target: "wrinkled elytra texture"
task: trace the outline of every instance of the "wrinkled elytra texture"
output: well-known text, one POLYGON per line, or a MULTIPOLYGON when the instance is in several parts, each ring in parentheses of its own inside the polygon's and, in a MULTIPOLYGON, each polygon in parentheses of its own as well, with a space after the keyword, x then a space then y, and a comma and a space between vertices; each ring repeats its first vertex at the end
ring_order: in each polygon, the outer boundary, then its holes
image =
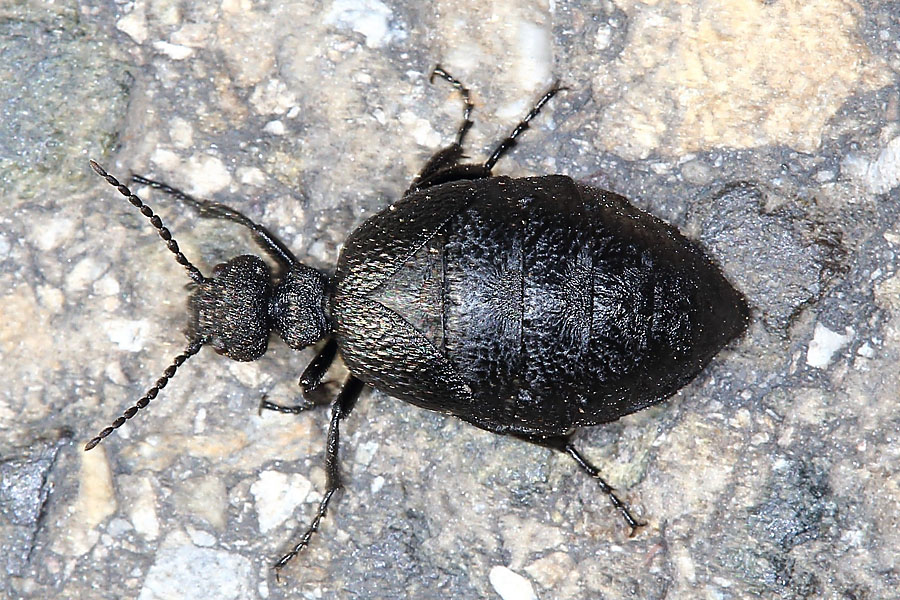
POLYGON ((330 305, 335 337, 347 366, 356 377, 386 393, 425 408, 450 413, 489 431, 536 436, 564 435, 576 427, 609 422, 666 399, 698 374, 716 353, 747 326, 748 305, 700 249, 671 226, 638 209, 616 194, 578 184, 563 175, 516 179, 500 177, 443 184, 415 192, 365 222, 347 240, 337 266, 330 305))

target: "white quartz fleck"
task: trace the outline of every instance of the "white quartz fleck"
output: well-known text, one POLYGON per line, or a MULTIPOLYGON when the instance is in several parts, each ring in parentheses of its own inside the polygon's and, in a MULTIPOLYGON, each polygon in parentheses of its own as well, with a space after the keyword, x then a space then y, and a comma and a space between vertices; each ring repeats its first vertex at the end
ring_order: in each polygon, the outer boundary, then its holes
POLYGON ((887 193, 900 184, 900 136, 893 139, 885 146, 873 161, 857 153, 849 153, 843 160, 841 164, 842 172, 862 182, 872 193, 879 194, 887 193))
POLYGON ((377 0, 335 0, 325 17, 325 24, 335 25, 340 28, 350 29, 364 36, 366 45, 371 48, 377 48, 382 47, 394 41, 406 39, 406 32, 394 23, 392 28, 393 13, 384 3, 377 0))
POLYGON ((606 50, 610 46, 612 38, 612 30, 609 25, 603 24, 598 29, 595 38, 595 48, 599 51, 606 50))
POLYGON ((102 296, 117 296, 120 292, 120 285, 117 279, 111 275, 107 274, 101 278, 94 284, 93 289, 94 292, 102 296))
POLYGON ((255 505, 261 533, 266 533, 280 525, 291 516, 294 510, 310 493, 312 486, 310 481, 300 474, 290 474, 272 470, 262 471, 257 480, 251 485, 250 490, 255 499, 255 505))
POLYGON ((194 51, 192 48, 182 45, 174 44, 164 41, 157 41, 153 43, 153 48, 175 60, 183 60, 193 55, 194 51))
POLYGON ((849 343, 852 338, 852 329, 847 328, 847 334, 843 335, 829 329, 820 323, 816 323, 813 338, 810 342, 807 353, 807 364, 815 368, 824 368, 828 366, 837 352, 849 343))
POLYGON ((107 266, 105 263, 98 262, 95 257, 88 256, 78 261, 72 268, 66 276, 65 281, 65 288, 68 293, 79 292, 88 288, 90 284, 96 281, 100 278, 107 266))
POLYGON ((266 182, 266 176, 260 168, 252 167, 242 167, 237 170, 237 177, 240 182, 244 184, 259 186, 263 186, 266 182))
POLYGON ((175 171, 180 167, 181 159, 178 154, 170 150, 163 148, 158 148, 153 151, 150 160, 155 164, 165 171, 175 171))
POLYGON ((185 149, 190 148, 193 144, 193 127, 190 122, 183 118, 179 117, 173 117, 169 124, 169 136, 173 144, 178 148, 185 149))
POLYGON ((145 319, 138 320, 109 318, 103 321, 102 325, 109 340, 115 344, 119 349, 131 352, 135 352, 139 351, 144 347, 146 338, 151 329, 151 323, 145 319))
POLYGON ((152 540, 158 537, 160 527, 155 508, 156 502, 156 493, 149 479, 141 478, 137 483, 137 489, 133 490, 133 499, 128 509, 130 519, 136 531, 145 538, 152 540))
POLYGON ((186 168, 190 175, 191 192, 197 196, 206 198, 230 185, 232 181, 232 177, 222 161, 217 157, 210 155, 192 156, 187 162, 186 168))
POLYGON ((442 140, 442 135, 432 127, 431 122, 426 119, 420 118, 410 111, 404 111, 397 116, 399 120, 411 134, 416 143, 423 147, 434 148, 438 147, 442 140))
POLYGON ((277 79, 270 79, 254 87, 249 100, 259 114, 284 114, 297 104, 297 100, 296 96, 289 88, 285 82, 277 79))
POLYGON ((494 566, 489 573, 489 580, 491 584, 503 600, 537 600, 537 597, 533 589, 532 585, 527 579, 504 566, 494 566))
POLYGON ((359 444, 356 448, 355 455, 355 462, 362 466, 368 466, 381 445, 376 441, 373 440, 359 444))
POLYGON ((36 288, 37 296, 41 306, 54 313, 59 313, 64 309, 65 297, 60 289, 43 285, 36 288))
POLYGON ((282 121, 277 119, 268 122, 263 128, 263 131, 272 135, 280 136, 286 134, 286 129, 282 121))
POLYGON ((195 545, 202 547, 213 547, 217 542, 217 538, 212 534, 204 530, 195 528, 187 525, 186 529, 187 533, 195 545))
POLYGON ((35 230, 33 238, 40 250, 46 252, 65 244, 70 240, 76 225, 75 220, 70 216, 62 216, 47 219, 43 222, 41 227, 35 230))
POLYGON ((142 44, 148 39, 148 30, 146 16, 145 2, 139 0, 134 3, 133 9, 126 15, 119 19, 116 23, 116 28, 132 38, 133 41, 138 44, 142 44))
POLYGON ((871 191, 879 194, 888 192, 900 184, 900 135, 889 142, 871 165, 867 173, 868 185, 871 191))
POLYGON ((552 47, 551 36, 547 29, 529 21, 521 21, 518 26, 517 37, 519 59, 516 66, 517 78, 523 88, 528 89, 537 89, 547 85, 552 75, 552 47))
POLYGON ((857 350, 857 354, 865 358, 871 359, 875 357, 875 350, 872 345, 868 342, 867 342, 857 350))

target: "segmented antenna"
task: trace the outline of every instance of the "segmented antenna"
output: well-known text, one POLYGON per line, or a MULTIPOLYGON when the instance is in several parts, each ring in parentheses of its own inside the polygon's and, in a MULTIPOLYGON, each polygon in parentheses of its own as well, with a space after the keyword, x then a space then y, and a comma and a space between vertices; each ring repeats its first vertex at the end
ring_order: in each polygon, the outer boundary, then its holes
MULTIPOLYGON (((177 262, 186 268, 190 277, 194 282, 201 283, 205 279, 201 272, 184 256, 170 232, 163 224, 160 218, 139 197, 132 193, 130 189, 104 170, 97 162, 91 160, 90 164, 93 170, 102 177, 120 193, 148 219, 168 248, 174 255, 177 262)), ((191 340, 184 352, 176 357, 173 362, 156 382, 136 404, 128 409, 108 427, 104 429, 96 436, 85 444, 85 451, 91 450, 105 438, 144 408, 156 397, 174 375, 177 369, 189 358, 197 353, 203 345, 202 340, 191 340)))
POLYGON ((170 232, 163 224, 161 220, 139 197, 132 193, 130 189, 104 170, 97 162, 90 160, 90 165, 95 172, 102 177, 121 194, 146 217, 157 231, 161 239, 166 243, 167 247, 174 255, 177 262, 186 268, 191 279, 199 284, 205 279, 202 274, 180 251, 177 243, 172 236, 170 232))
POLYGON ((89 451, 107 437, 116 429, 122 426, 127 420, 132 418, 141 409, 145 408, 167 384, 176 372, 177 368, 183 364, 186 360, 197 353, 204 344, 200 341, 192 341, 182 354, 178 355, 170 366, 164 372, 163 376, 158 379, 154 386, 150 388, 144 396, 137 401, 135 405, 129 408, 108 427, 104 429, 96 436, 86 443, 84 450, 89 451))

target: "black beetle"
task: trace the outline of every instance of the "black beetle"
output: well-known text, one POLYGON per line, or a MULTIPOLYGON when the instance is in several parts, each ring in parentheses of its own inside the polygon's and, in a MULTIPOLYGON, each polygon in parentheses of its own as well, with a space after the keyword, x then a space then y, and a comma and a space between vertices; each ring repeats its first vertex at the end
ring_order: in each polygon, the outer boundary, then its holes
POLYGON ((189 344, 146 395, 86 445, 88 451, 153 400, 183 362, 206 344, 233 360, 250 361, 264 355, 273 328, 295 350, 329 339, 301 376, 305 400, 290 408, 262 400, 261 408, 296 414, 317 405, 307 397, 320 383, 339 349, 350 373, 334 403, 326 448, 327 489, 314 519, 295 547, 274 565, 279 570, 310 542, 340 481, 338 467, 339 423, 351 410, 364 384, 424 408, 451 414, 486 430, 516 436, 569 454, 600 486, 634 531, 641 524, 570 441, 574 428, 610 422, 666 399, 696 376, 723 346, 746 329, 748 305, 701 249, 671 226, 631 205, 624 197, 578 183, 562 175, 515 179, 491 176, 492 167, 510 149, 545 103, 562 88, 554 84, 483 164, 463 164, 462 142, 472 123, 469 90, 439 66, 432 73, 451 83, 463 96, 466 108, 454 143, 433 155, 401 200, 364 222, 345 242, 333 278, 301 263, 270 231, 223 204, 198 200, 164 184, 137 176, 133 180, 168 193, 199 209, 201 216, 231 220, 249 228, 256 242, 281 266, 276 280, 260 257, 243 255, 221 264, 208 279, 186 259, 159 218, 139 198, 92 160, 92 167, 142 212, 191 276, 189 344))

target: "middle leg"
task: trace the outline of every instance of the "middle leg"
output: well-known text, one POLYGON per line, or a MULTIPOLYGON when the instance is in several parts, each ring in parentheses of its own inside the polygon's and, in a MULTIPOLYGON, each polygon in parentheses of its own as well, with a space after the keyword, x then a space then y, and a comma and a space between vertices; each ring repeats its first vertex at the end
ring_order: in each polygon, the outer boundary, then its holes
POLYGON ((343 388, 333 405, 332 416, 328 432, 325 457, 326 483, 326 490, 315 516, 298 542, 292 549, 275 563, 276 577, 279 571, 308 545, 312 537, 319 529, 322 519, 326 516, 328 506, 335 492, 343 486, 340 477, 338 460, 339 440, 339 424, 352 410, 363 387, 363 383, 351 375, 347 379, 343 388))

